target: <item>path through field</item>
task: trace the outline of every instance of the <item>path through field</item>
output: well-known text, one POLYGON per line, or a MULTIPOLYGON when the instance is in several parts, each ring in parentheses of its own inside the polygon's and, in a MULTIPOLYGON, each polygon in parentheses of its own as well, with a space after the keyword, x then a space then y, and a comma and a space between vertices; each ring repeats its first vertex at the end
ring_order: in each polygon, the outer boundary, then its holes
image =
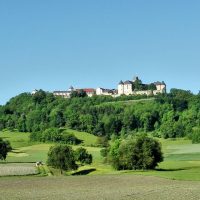
POLYGON ((140 176, 130 175, 114 175, 92 176, 63 177, 14 177, 0 178, 0 199, 4 200, 17 199, 23 200, 26 199, 55 200, 53 199, 65 200, 122 200, 155 200, 159 199, 172 200, 174 199, 179 200, 200 200, 200 182, 184 181, 178 181, 146 176, 140 176))

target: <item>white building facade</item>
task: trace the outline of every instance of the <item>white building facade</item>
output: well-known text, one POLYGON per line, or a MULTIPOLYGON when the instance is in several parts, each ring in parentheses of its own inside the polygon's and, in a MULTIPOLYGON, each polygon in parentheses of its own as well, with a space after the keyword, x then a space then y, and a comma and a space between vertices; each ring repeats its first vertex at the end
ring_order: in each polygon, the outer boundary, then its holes
MULTIPOLYGON (((166 85, 164 81, 160 82, 159 81, 149 84, 143 84, 141 80, 137 77, 135 77, 132 81, 128 80, 124 82, 122 81, 119 82, 117 89, 107 89, 99 87, 96 90, 92 88, 76 89, 75 90, 72 86, 66 91, 55 91, 52 93, 56 96, 60 96, 66 98, 70 98, 70 96, 73 91, 77 91, 78 92, 82 90, 85 91, 89 98, 95 95, 101 95, 117 97, 123 95, 148 95, 146 96, 161 94, 166 93, 166 85)), ((31 94, 35 94, 37 91, 38 90, 34 90, 31 94)))
POLYGON ((96 89, 96 95, 102 95, 111 96, 115 94, 116 92, 117 91, 113 89, 109 89, 101 88, 100 87, 96 89))
POLYGON ((136 90, 134 89, 134 85, 135 81, 140 81, 138 77, 137 77, 132 80, 134 81, 128 81, 130 80, 124 81, 126 82, 120 81, 120 83, 118 85, 118 95, 148 95, 146 96, 152 95, 156 95, 160 93, 161 94, 166 93, 166 83, 165 85, 164 81, 160 82, 158 81, 148 85, 149 84, 144 84, 140 83, 140 85, 146 87, 147 89, 149 85, 154 85, 155 89, 151 90, 150 89, 140 90, 136 90))

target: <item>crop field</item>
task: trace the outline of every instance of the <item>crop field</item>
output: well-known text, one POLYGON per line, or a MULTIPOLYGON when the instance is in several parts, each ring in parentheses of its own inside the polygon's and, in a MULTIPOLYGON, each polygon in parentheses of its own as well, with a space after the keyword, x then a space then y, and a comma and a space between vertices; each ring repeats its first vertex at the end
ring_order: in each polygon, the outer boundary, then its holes
POLYGON ((168 180, 156 177, 138 176, 127 174, 125 175, 106 175, 84 176, 50 177, 40 177, 0 178, 0 199, 4 200, 17 199, 23 200, 32 199, 52 200, 56 199, 63 200, 65 199, 70 200, 118 200, 150 200, 159 199, 170 200, 174 199, 179 200, 200 200, 200 182, 168 180))
POLYGON ((0 176, 15 176, 34 175, 38 174, 38 172, 34 164, 25 163, 21 164, 23 163, 4 163, 6 164, 1 164, 0 167, 0 176))

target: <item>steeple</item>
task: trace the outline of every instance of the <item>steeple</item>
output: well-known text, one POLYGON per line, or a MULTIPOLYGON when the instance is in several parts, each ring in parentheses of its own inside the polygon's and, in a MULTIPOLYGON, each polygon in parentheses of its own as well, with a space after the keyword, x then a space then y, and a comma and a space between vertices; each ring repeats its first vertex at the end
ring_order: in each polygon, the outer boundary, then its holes
POLYGON ((124 85, 123 81, 121 80, 118 85, 124 85))
POLYGON ((73 85, 72 87, 71 85, 68 91, 73 91, 74 89, 73 85))

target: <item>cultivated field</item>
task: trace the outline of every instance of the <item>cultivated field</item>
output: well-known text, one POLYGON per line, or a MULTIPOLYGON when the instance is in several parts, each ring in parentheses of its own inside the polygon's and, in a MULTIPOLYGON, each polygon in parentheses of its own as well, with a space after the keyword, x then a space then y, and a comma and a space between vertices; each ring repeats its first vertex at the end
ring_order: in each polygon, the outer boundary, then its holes
POLYGON ((0 199, 5 200, 16 199, 25 200, 30 199, 51 200, 57 199, 61 200, 65 199, 68 200, 156 200, 160 199, 163 200, 200 200, 200 182, 177 181, 145 176, 125 175, 103 175, 99 176, 95 175, 96 176, 56 177, 41 177, 1 178, 0 181, 0 199))
POLYGON ((6 163, 4 164, 0 164, 0 176, 16 176, 33 175, 38 174, 38 171, 35 166, 33 162, 32 164, 26 163, 6 163))

